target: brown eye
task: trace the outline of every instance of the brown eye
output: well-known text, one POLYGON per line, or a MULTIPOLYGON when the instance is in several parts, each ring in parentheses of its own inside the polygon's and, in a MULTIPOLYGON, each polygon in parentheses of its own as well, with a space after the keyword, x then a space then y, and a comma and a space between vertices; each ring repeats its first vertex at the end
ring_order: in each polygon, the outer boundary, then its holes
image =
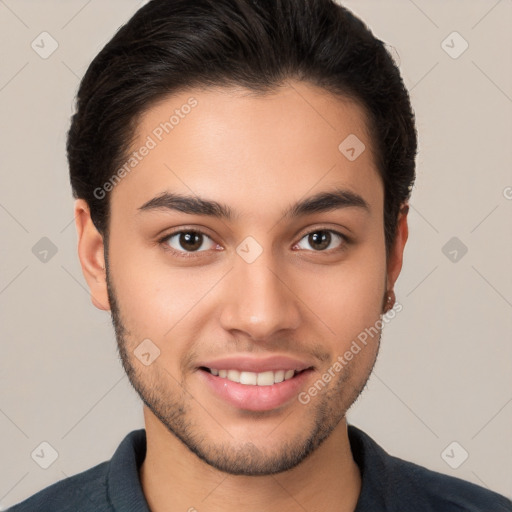
POLYGON ((326 249, 336 249, 341 248, 346 240, 346 238, 341 234, 331 230, 315 230, 305 235, 297 245, 301 248, 305 248, 308 249, 308 247, 300 247, 305 239, 313 251, 321 252, 325 252, 326 249), (337 240, 339 244, 335 244, 337 240))
POLYGON ((165 243, 177 252, 200 252, 211 248, 216 244, 208 236, 203 233, 196 231, 179 231, 165 238, 165 243), (208 247, 208 239, 210 242, 210 247, 208 247), (202 247, 206 244, 206 248, 202 247))

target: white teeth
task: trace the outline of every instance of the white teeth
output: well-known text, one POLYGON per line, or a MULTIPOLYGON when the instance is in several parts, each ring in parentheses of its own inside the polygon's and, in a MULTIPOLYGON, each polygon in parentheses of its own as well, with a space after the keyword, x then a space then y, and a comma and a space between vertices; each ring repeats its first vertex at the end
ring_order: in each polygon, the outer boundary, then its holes
POLYGON ((246 385, 251 385, 268 386, 282 382, 293 378, 295 374, 295 370, 289 370, 267 371, 258 373, 245 371, 240 371, 233 369, 227 370, 223 369, 219 370, 213 368, 209 371, 214 375, 228 380, 246 385))
POLYGON ((241 377, 241 373, 237 370, 228 370, 227 372, 227 376, 228 380, 230 380, 234 382, 240 382, 241 377))
POLYGON ((280 370, 276 372, 275 371, 274 378, 275 383, 279 383, 283 381, 285 376, 285 372, 284 370, 280 370))
POLYGON ((240 378, 239 382, 242 384, 251 385, 256 385, 257 383, 257 378, 258 374, 251 372, 242 371, 240 374, 240 378))
POLYGON ((268 371, 266 372, 258 373, 257 376, 257 385, 262 386, 266 386, 274 384, 275 380, 274 379, 274 372, 272 371, 268 371))

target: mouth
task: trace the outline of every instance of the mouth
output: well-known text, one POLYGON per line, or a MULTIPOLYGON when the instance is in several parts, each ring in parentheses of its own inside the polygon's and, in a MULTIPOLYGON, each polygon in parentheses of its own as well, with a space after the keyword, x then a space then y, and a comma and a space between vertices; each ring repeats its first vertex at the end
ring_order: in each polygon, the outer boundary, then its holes
POLYGON ((211 368, 207 366, 200 366, 197 373, 207 393, 236 410, 252 411, 257 412, 278 410, 292 405, 297 399, 300 392, 306 388, 311 376, 314 372, 314 367, 309 367, 302 369, 280 369, 255 372, 233 368, 211 368))
POLYGON ((311 369, 310 367, 302 370, 284 369, 274 371, 272 370, 261 372, 244 371, 236 369, 220 369, 205 367, 200 367, 199 369, 219 378, 244 385, 253 386, 270 386, 284 382, 294 378, 300 374, 311 369))

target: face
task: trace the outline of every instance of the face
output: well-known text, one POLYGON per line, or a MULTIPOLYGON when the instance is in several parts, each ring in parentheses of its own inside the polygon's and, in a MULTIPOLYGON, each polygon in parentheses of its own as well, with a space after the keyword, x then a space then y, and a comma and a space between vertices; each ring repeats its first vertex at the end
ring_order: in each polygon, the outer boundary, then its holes
POLYGON ((371 337, 350 360, 343 356, 365 330, 380 324, 383 297, 390 282, 385 250, 383 211, 384 188, 376 168, 363 110, 352 101, 339 99, 306 83, 292 82, 271 94, 257 96, 244 89, 199 89, 173 95, 147 111, 140 120, 133 149, 138 151, 137 161, 111 191, 107 272, 108 296, 123 364, 133 385, 150 411, 195 454, 212 466, 231 474, 262 475, 291 469, 308 456, 340 425, 346 412, 364 387, 377 355, 381 335, 371 337), (361 146, 341 151, 339 145, 352 133, 366 146, 358 157, 361 146))

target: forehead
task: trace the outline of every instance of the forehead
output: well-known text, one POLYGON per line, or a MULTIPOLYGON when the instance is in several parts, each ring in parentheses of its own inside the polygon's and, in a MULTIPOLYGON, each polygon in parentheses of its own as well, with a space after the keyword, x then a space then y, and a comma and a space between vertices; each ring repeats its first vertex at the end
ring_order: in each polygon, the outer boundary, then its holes
POLYGON ((113 210, 116 204, 134 210, 152 198, 166 191, 199 196, 232 205, 234 212, 272 216, 274 205, 281 207, 304 196, 335 187, 343 188, 362 195, 377 207, 382 207, 383 188, 375 163, 372 142, 369 137, 365 111, 355 102, 347 98, 336 97, 324 90, 302 82, 289 82, 271 93, 257 94, 242 87, 191 89, 170 95, 147 110, 139 119, 135 138, 126 161, 124 176, 114 188, 111 199, 113 210))

